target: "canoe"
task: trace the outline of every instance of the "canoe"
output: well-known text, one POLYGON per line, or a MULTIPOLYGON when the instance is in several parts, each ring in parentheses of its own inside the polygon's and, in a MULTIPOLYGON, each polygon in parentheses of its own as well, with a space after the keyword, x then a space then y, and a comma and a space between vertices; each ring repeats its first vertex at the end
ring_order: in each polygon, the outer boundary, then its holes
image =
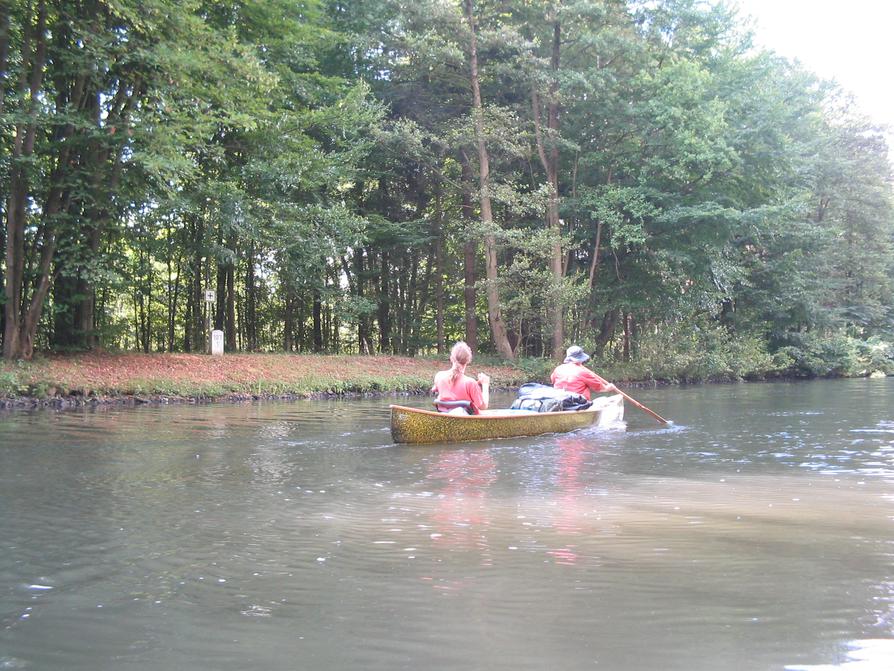
POLYGON ((619 422, 623 417, 623 397, 619 395, 596 398, 592 407, 586 410, 542 413, 507 410, 489 410, 479 415, 450 414, 396 405, 391 405, 391 433, 395 443, 410 443, 414 444, 459 442, 567 432, 597 424, 605 426, 619 422))

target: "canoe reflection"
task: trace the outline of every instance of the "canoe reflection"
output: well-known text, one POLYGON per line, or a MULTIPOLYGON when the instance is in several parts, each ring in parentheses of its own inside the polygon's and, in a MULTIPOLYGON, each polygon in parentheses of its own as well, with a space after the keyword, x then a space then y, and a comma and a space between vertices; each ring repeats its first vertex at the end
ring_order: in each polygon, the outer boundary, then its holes
MULTIPOLYGON (((555 516, 553 523, 554 529, 562 535, 579 536, 582 532, 582 519, 588 515, 590 509, 586 505, 585 489, 586 485, 583 480, 583 470, 586 455, 592 453, 594 445, 580 438, 570 437, 562 437, 557 440, 558 446, 558 458, 556 484, 555 516)), ((568 543, 548 551, 558 564, 571 565, 576 564, 579 559, 575 543, 568 543)))
POLYGON ((438 503, 432 514, 433 524, 438 533, 432 535, 434 543, 448 546, 453 549, 474 549, 482 552, 482 561, 486 566, 492 563, 487 533, 491 520, 487 489, 497 480, 497 469, 495 460, 489 452, 469 450, 444 452, 432 465, 427 476, 428 480, 440 480, 444 483, 438 494, 438 503))
MULTIPOLYGON (((558 564, 573 565, 580 561, 578 542, 591 526, 597 513, 593 508, 594 499, 587 494, 593 483, 588 480, 592 475, 587 462, 598 452, 599 446, 591 437, 557 437, 553 449, 545 447, 530 476, 539 480, 536 498, 529 500, 535 506, 517 518, 516 538, 522 539, 510 545, 539 547, 558 564)), ((492 495, 493 486, 500 476, 500 468, 497 462, 498 452, 471 448, 445 451, 430 462, 426 477, 428 481, 439 483, 434 487, 435 501, 431 511, 432 541, 434 545, 454 551, 473 551, 480 554, 482 565, 491 565, 493 559, 491 551, 496 534, 507 530, 507 522, 519 513, 504 507, 500 498, 494 499, 492 495)))

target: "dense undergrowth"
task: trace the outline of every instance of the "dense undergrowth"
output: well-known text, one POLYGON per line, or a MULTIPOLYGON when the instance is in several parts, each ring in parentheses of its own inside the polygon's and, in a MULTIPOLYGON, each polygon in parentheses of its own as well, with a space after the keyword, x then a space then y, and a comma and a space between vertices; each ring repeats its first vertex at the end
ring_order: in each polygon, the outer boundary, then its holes
POLYGON ((706 333, 694 332, 690 338, 678 338, 671 342, 651 341, 629 362, 606 362, 603 368, 605 378, 633 381, 656 381, 672 383, 699 382, 721 382, 742 380, 757 381, 761 380, 854 377, 894 373, 894 344, 881 340, 865 341, 841 335, 826 337, 816 334, 801 334, 770 353, 763 340, 756 338, 732 339, 716 332, 706 333))
MULTIPOLYGON (((763 338, 733 338, 722 328, 693 328, 684 334, 646 338, 628 362, 616 357, 597 358, 587 364, 606 379, 628 383, 662 383, 666 384, 850 377, 860 377, 883 374, 894 375, 894 343, 880 339, 863 340, 842 335, 826 336, 810 332, 790 339, 771 353, 763 338)), ((516 364, 532 379, 546 380, 555 363, 550 359, 525 359, 516 364)))

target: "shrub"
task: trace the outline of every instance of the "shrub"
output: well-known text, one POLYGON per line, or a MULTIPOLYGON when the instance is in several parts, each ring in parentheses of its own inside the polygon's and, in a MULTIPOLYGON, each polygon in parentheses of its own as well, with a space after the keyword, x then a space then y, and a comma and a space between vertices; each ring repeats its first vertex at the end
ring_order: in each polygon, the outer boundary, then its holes
POLYGON ((859 354, 861 365, 865 365, 867 374, 878 371, 884 372, 887 376, 894 374, 894 343, 883 341, 877 338, 873 338, 868 341, 860 343, 859 354))
POLYGON ((19 383, 17 374, 13 371, 2 371, 0 374, 0 398, 11 398, 16 396, 19 390, 19 383))
POLYGON ((814 333, 794 334, 789 337, 793 342, 777 351, 774 357, 778 366, 785 366, 781 370, 781 374, 793 377, 839 377, 856 375, 861 372, 861 362, 859 354, 862 342, 842 334, 825 335, 814 333))
POLYGON ((687 382, 716 381, 732 381, 742 379, 761 379, 773 375, 776 367, 772 356, 768 353, 763 339, 755 335, 732 335, 724 326, 710 322, 694 323, 687 328, 662 329, 655 333, 642 336, 639 340, 635 360, 624 364, 603 362, 603 368, 607 371, 617 371, 612 377, 616 379, 628 379, 687 382))
POLYGON ((516 361, 515 365, 519 370, 519 377, 524 379, 520 382, 531 381, 547 382, 557 362, 550 358, 539 358, 529 357, 527 358, 521 358, 516 361))

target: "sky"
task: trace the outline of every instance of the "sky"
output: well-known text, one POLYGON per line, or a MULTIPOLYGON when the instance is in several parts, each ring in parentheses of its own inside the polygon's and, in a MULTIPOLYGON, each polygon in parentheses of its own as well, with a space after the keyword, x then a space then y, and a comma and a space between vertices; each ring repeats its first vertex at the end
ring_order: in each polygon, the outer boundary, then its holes
MULTIPOLYGON (((823 78, 832 79, 856 97, 860 110, 876 122, 890 126, 888 136, 890 145, 894 145, 894 37, 894 0, 736 0, 741 16, 752 16, 756 45, 768 48, 783 56, 799 60, 807 68, 823 78)), ((888 156, 894 156, 893 146, 888 156)))

